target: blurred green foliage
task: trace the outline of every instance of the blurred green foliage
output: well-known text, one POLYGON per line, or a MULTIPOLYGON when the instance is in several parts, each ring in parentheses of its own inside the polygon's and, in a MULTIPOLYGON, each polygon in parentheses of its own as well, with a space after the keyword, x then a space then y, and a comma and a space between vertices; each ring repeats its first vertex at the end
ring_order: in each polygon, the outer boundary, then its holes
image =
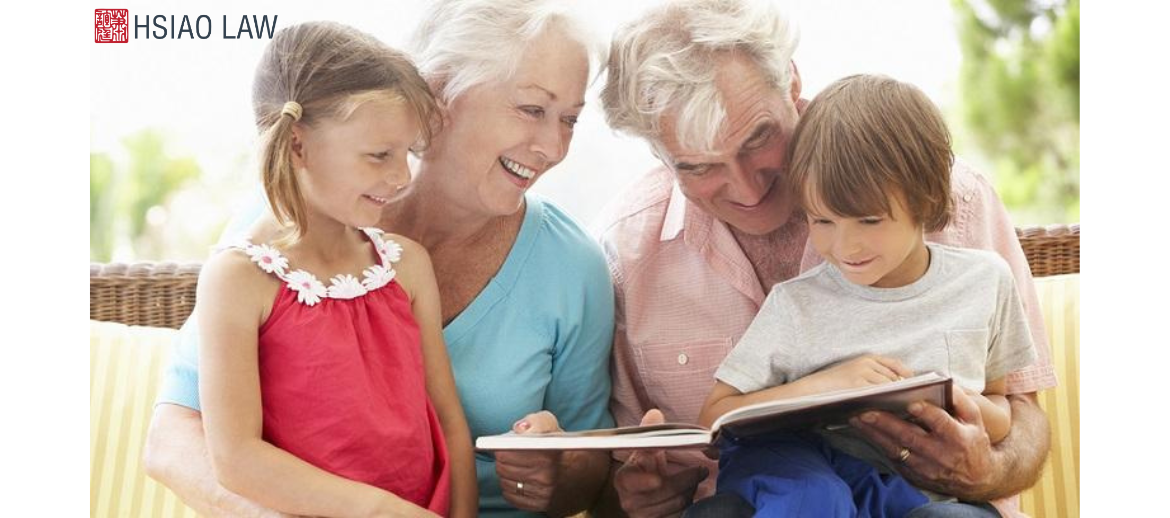
POLYGON ((159 130, 145 129, 126 138, 121 142, 128 155, 128 163, 121 167, 105 153, 91 153, 90 206, 90 261, 109 262, 117 246, 130 246, 135 257, 160 258, 166 255, 166 242, 160 232, 152 231, 149 221, 150 209, 162 210, 169 198, 184 187, 188 182, 200 177, 200 169, 196 161, 189 157, 172 157, 167 153, 165 139, 159 130), (120 238, 126 241, 119 243, 120 238))
POLYGON ((1018 223, 1079 222, 1079 0, 953 0, 963 58, 959 81, 962 117, 967 133, 974 144, 995 166, 995 186, 1018 223))

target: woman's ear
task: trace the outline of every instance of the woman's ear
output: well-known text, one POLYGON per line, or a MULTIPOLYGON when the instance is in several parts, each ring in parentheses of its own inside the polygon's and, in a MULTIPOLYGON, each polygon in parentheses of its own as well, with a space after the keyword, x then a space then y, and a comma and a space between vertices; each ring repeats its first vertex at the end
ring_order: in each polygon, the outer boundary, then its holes
POLYGON ((790 94, 794 104, 799 105, 799 102, 801 94, 802 82, 798 68, 794 60, 790 61, 791 71, 790 94))

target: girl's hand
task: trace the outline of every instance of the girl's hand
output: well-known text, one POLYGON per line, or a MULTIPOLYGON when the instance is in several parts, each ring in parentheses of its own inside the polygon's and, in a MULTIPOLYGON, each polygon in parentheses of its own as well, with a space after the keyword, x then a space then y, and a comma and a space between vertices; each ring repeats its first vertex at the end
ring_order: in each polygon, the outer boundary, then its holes
POLYGON ((908 369, 899 361, 891 358, 873 355, 868 355, 846 361, 804 377, 796 381, 807 386, 807 393, 813 394, 885 383, 913 376, 913 372, 908 369))
MULTIPOLYGON (((519 509, 536 512, 543 512, 548 509, 555 489, 558 483, 563 452, 557 451, 498 451, 495 455, 497 472, 504 497, 511 504, 519 509)), ((558 432, 562 431, 555 416, 547 411, 541 411, 526 416, 513 425, 513 432, 520 434, 558 432)))

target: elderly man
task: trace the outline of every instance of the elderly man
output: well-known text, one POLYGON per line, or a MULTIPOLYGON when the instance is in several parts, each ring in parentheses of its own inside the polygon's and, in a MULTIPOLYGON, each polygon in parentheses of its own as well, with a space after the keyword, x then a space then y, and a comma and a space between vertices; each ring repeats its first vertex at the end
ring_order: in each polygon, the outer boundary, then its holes
MULTIPOLYGON (((752 321, 771 286, 793 277, 822 261, 806 244, 808 232, 804 216, 795 213, 793 195, 781 188, 786 149, 804 106, 799 73, 791 58, 797 42, 784 19, 772 8, 735 0, 695 0, 665 4, 619 29, 614 38, 602 102, 611 127, 644 138, 663 163, 613 202, 602 219, 600 231, 617 294, 612 411, 619 426, 663 420, 693 423, 714 382, 713 373, 752 321)), ((853 426, 892 459, 901 460, 901 472, 917 486, 972 502, 995 502, 991 505, 934 504, 923 509, 934 516, 1016 514, 1016 494, 1036 481, 1048 449, 1048 424, 1034 393, 1056 385, 1030 272, 1005 210, 987 181, 960 161, 953 166, 954 219, 945 230, 927 236, 931 241, 957 246, 995 250, 1010 263, 1028 313, 1039 361, 1033 366, 1008 376, 1013 428, 1005 441, 991 446, 970 400, 956 390, 956 416, 932 406, 912 407, 913 423, 884 412, 867 413, 853 426)), ((617 456, 625 463, 614 473, 614 486, 622 508, 632 516, 669 516, 712 494, 717 463, 696 452, 659 451, 617 456)))

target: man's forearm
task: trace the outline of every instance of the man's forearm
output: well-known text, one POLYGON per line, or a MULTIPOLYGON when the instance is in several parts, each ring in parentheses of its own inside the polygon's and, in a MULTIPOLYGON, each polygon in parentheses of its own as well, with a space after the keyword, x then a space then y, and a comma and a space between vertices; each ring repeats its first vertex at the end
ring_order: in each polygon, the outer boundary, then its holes
POLYGON ((163 404, 156 407, 147 437, 144 456, 144 464, 148 475, 166 486, 179 496, 182 501, 201 515, 215 517, 265 517, 282 516, 275 511, 264 508, 223 488, 217 481, 203 434, 201 416, 198 412, 175 405, 163 404))
POLYGON ((993 454, 996 459, 996 482, 991 486, 967 495, 956 495, 976 501, 986 501, 1015 495, 1033 486, 1039 478, 1049 451, 1050 439, 1049 425, 1046 414, 1039 406, 1035 393, 1020 395, 1011 395, 1007 396, 1011 405, 1012 413, 1010 433, 1000 442, 993 446, 993 454))
POLYGON ((1047 416, 1040 407, 1035 393, 1007 396, 1012 408, 1012 425, 1010 434, 995 448, 997 453, 1007 456, 1009 461, 1005 478, 1001 483, 1003 494, 996 497, 1015 495, 1033 486, 1039 479, 1050 448, 1050 429, 1047 416))

